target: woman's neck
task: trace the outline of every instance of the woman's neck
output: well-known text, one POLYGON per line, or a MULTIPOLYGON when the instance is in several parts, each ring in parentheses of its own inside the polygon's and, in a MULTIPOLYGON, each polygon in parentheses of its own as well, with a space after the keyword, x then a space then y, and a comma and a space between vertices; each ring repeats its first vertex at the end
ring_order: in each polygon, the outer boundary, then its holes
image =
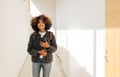
POLYGON ((46 31, 44 30, 40 30, 41 33, 46 31))

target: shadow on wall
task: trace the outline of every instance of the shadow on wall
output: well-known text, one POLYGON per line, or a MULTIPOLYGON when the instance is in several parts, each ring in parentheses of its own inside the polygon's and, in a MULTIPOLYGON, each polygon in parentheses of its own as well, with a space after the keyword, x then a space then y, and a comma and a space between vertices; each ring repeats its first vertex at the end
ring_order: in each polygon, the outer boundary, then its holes
POLYGON ((57 55, 60 60, 62 68, 66 76, 67 77, 93 77, 86 69, 85 67, 81 67, 80 65, 70 53, 67 49, 64 48, 59 46, 57 51, 57 55))

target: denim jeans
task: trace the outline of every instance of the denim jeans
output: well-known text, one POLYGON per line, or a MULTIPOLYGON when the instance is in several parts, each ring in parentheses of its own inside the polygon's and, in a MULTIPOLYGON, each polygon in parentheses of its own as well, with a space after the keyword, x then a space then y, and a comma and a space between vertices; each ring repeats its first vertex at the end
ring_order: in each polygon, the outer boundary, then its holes
POLYGON ((38 63, 33 62, 32 65, 32 71, 33 77, 40 77, 40 72, 42 68, 43 72, 43 77, 49 77, 51 68, 51 64, 53 63, 42 63, 38 62, 38 63))

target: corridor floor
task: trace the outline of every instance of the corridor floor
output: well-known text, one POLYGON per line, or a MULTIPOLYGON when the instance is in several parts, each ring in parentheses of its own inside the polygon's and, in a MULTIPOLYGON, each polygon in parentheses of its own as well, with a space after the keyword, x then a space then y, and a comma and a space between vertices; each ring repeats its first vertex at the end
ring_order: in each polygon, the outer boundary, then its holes
MULTIPOLYGON (((52 65, 50 77, 66 77, 64 74, 64 73, 61 67, 60 61, 56 54, 54 54, 54 59, 52 65)), ((32 77, 32 66, 31 68, 32 64, 30 57, 31 56, 28 56, 25 62, 24 63, 24 64, 21 69, 18 75, 18 77, 32 77)), ((43 75, 39 76, 42 77, 42 76, 43 75)), ((42 74, 42 71, 41 72, 42 74)))

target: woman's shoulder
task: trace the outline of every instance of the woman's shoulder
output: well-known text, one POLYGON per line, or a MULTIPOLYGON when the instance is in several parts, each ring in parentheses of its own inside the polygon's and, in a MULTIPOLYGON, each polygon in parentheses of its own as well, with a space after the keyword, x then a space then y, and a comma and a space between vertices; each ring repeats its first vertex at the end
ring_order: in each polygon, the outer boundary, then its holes
POLYGON ((37 32, 32 32, 30 36, 31 38, 35 38, 37 34, 37 32))
POLYGON ((32 31, 31 36, 37 35, 37 32, 33 32, 32 31))
POLYGON ((50 34, 50 33, 53 34, 53 32, 51 31, 46 31, 50 34))

